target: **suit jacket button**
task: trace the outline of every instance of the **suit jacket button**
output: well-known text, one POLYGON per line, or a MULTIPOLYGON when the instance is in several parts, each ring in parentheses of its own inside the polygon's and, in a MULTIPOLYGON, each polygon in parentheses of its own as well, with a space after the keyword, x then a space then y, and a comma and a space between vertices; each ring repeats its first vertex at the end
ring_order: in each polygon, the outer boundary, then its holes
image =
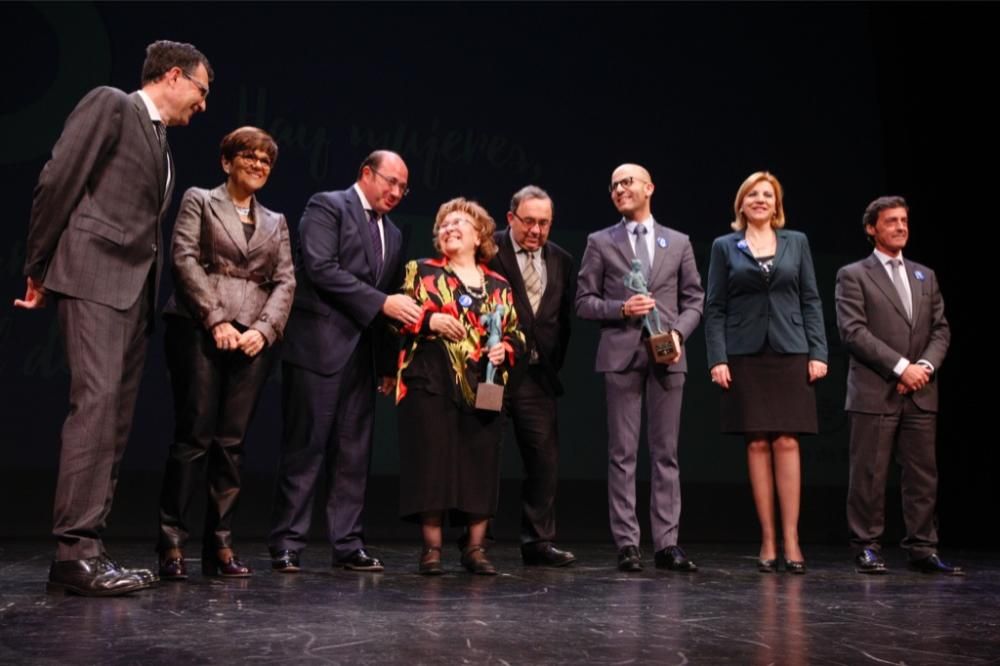
POLYGON ((152 251, 155 253, 156 253, 157 249, 157 245, 156 243, 152 243, 151 246, 152 251))

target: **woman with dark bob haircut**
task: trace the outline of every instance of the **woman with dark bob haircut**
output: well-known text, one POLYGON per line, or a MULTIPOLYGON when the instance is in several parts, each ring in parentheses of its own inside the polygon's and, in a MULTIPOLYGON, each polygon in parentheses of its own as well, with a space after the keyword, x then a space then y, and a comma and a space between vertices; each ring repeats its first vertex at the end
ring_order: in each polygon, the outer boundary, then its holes
POLYGON ((190 533, 184 516, 204 473, 207 493, 206 514, 202 542, 202 574, 245 578, 253 573, 233 551, 232 520, 239 496, 244 439, 290 311, 295 285, 288 230, 284 216, 260 205, 254 194, 267 182, 279 151, 270 134, 253 127, 242 127, 226 135, 221 142, 221 166, 228 180, 214 189, 191 188, 184 193, 172 237, 172 266, 176 291, 166 306, 166 357, 173 391, 175 420, 175 435, 169 453, 160 501, 159 572, 162 580, 178 580, 187 578, 183 549, 190 533))
POLYGON ((402 518, 421 523, 424 546, 417 571, 425 575, 443 574, 441 562, 442 524, 446 513, 453 525, 468 525, 468 543, 462 552, 461 565, 474 574, 495 575, 497 571, 482 546, 488 519, 495 514, 498 500, 500 451, 504 418, 499 412, 476 409, 476 390, 492 366, 496 383, 505 384, 516 357, 524 350, 524 336, 519 328, 510 286, 504 278, 485 267, 497 250, 493 237, 495 223, 485 210, 475 202, 458 197, 443 204, 437 213, 433 230, 434 246, 441 256, 407 263, 403 290, 424 309, 419 321, 404 329, 405 337, 398 370, 397 393, 401 474, 400 506, 402 518))

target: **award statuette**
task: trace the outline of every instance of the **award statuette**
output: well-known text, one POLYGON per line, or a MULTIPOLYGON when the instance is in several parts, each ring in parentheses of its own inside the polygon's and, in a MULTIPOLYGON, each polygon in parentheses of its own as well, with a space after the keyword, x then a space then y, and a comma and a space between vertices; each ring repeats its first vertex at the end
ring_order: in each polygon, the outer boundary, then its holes
MULTIPOLYGON (((496 367, 492 362, 487 361, 487 365, 485 381, 479 383, 477 387, 475 408, 500 413, 503 402, 504 387, 495 383, 496 367)), ((487 337, 485 349, 487 351, 502 341, 502 321, 507 308, 500 304, 495 310, 480 317, 480 324, 486 329, 487 337)))
MULTIPOLYGON (((670 364, 676 359, 679 351, 675 346, 673 334, 662 330, 658 312, 655 307, 642 317, 642 324, 650 336, 646 340, 648 349, 655 363, 670 364)), ((632 271, 625 277, 625 286, 629 290, 642 295, 649 295, 647 283, 639 259, 633 259, 631 263, 632 271)))

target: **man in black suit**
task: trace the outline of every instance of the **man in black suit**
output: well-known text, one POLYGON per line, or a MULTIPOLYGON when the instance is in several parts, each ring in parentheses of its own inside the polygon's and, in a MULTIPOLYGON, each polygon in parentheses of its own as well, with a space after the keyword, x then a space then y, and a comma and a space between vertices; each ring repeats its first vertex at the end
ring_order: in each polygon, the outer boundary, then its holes
POLYGON ((150 334, 161 260, 161 223, 177 179, 166 139, 166 126, 187 125, 193 115, 204 110, 213 72, 205 56, 192 45, 160 40, 148 46, 139 90, 131 94, 104 85, 89 92, 71 113, 35 188, 24 272, 27 278, 26 296, 13 304, 28 309, 41 308, 49 296, 55 298, 70 374, 70 410, 62 429, 58 478, 55 496, 53 533, 58 541, 56 558, 50 569, 49 588, 89 596, 114 596, 147 587, 156 580, 149 570, 125 570, 107 556, 100 536, 111 508, 119 464, 127 443, 150 334))
POLYGON ((558 472, 557 398, 564 392, 558 376, 566 354, 575 289, 575 271, 571 255, 554 243, 548 241, 553 215, 552 198, 539 187, 528 185, 514 194, 507 217, 509 228, 494 235, 499 250, 488 266, 507 278, 513 288, 515 308, 526 337, 528 354, 524 363, 516 367, 509 388, 508 405, 525 471, 522 493, 521 553, 524 563, 530 565, 565 566, 575 562, 574 554, 555 547, 555 500, 558 472))
POLYGON ((422 311, 410 297, 396 293, 402 283, 402 234, 387 216, 407 193, 408 168, 397 153, 377 149, 362 162, 356 183, 343 191, 319 192, 309 200, 300 222, 295 297, 284 340, 282 396, 284 425, 280 466, 269 541, 273 570, 287 573, 299 571, 300 553, 307 543, 314 493, 321 476, 325 476, 327 528, 335 565, 356 571, 383 571, 383 563, 365 550, 362 516, 373 435, 375 392, 389 393, 394 386, 398 343, 387 327, 391 319, 413 325, 422 311))

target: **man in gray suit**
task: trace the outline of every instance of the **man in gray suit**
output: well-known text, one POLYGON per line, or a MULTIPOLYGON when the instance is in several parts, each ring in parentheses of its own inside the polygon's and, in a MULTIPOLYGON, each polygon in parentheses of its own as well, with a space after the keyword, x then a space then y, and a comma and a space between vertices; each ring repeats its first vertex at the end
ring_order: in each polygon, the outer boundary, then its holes
POLYGON ((936 375, 948 349, 950 333, 936 276, 931 269, 903 258, 902 251, 908 241, 908 206, 901 196, 880 197, 868 205, 863 217, 864 231, 876 249, 869 257, 839 269, 836 284, 836 308, 839 333, 850 354, 846 403, 850 419, 850 477, 846 510, 852 543, 857 550, 856 571, 867 574, 886 573, 880 542, 884 529, 885 490, 890 460, 894 452, 902 468, 903 515, 907 533, 901 545, 909 552, 910 568, 927 573, 962 575, 961 568, 943 563, 938 556, 935 509, 937 480, 935 437, 938 394, 936 375))
POLYGON ((192 45, 160 40, 148 46, 139 91, 129 94, 111 87, 99 87, 88 93, 71 113, 35 188, 24 272, 28 280, 25 298, 15 300, 15 306, 34 310, 54 298, 70 374, 70 410, 62 430, 59 468, 54 507, 54 534, 58 540, 56 558, 50 569, 49 588, 91 596, 113 596, 148 587, 157 579, 148 571, 123 569, 107 556, 100 536, 112 504, 119 463, 126 447, 152 323, 161 257, 161 223, 176 180, 164 127, 188 124, 193 115, 204 110, 213 73, 206 57, 192 45))
POLYGON ((687 368, 682 342, 691 335, 701 319, 704 294, 688 236, 656 223, 650 211, 654 185, 647 170, 635 164, 623 164, 613 171, 610 188, 613 203, 623 218, 617 224, 590 235, 579 271, 576 310, 579 317, 600 322, 601 330, 595 368, 605 376, 609 431, 609 506, 612 535, 619 550, 618 569, 629 572, 641 571, 640 534, 635 505, 635 471, 644 394, 646 403, 648 441, 651 455, 651 518, 656 566, 678 571, 694 572, 697 568, 677 544, 680 504, 680 493, 677 448, 683 388, 687 368), (664 330, 670 330, 676 350, 668 365, 653 363, 645 346, 642 318, 656 308, 664 330), (630 293, 625 285, 634 258, 641 262, 650 294, 630 293))

